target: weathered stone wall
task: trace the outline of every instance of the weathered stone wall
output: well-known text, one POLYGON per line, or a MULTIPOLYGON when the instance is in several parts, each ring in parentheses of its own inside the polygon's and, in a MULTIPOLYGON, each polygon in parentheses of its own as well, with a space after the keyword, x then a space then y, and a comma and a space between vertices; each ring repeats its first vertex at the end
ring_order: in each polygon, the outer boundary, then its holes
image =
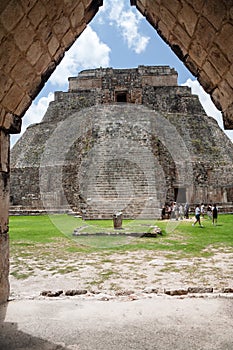
POLYGON ((175 0, 171 1, 149 0, 131 0, 131 4, 136 6, 157 31, 160 35, 198 80, 203 87, 210 95, 217 108, 223 112, 224 126, 230 129, 233 127, 233 68, 232 61, 233 55, 232 51, 233 43, 233 2, 228 0, 175 0))
POLYGON ((8 280, 9 266, 9 246, 8 223, 9 197, 9 135, 4 132, 5 131, 0 130, 0 304, 7 300, 9 293, 9 284, 8 280))

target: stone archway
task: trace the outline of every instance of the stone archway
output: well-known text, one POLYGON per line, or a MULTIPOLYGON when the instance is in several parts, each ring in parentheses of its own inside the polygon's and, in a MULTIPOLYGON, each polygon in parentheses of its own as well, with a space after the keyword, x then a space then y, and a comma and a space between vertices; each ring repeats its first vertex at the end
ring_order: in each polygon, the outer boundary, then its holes
MULTIPOLYGON (((103 2, 102 0, 77 0, 73 1, 61 0, 48 1, 42 0, 2 0, 0 6, 0 43, 1 47, 0 64, 1 73, 0 78, 0 258, 0 303, 7 300, 9 293, 8 273, 9 269, 8 226, 9 184, 9 134, 20 132, 21 124, 21 119, 30 105, 63 57, 65 52, 73 43, 98 11, 103 2)), ((210 94, 215 104, 223 113, 225 127, 229 129, 233 128, 233 81, 232 48, 233 28, 232 24, 233 14, 233 0, 176 0, 172 1, 162 0, 131 0, 131 5, 135 5, 189 69, 197 78, 206 91, 210 94)))
POLYGON ((224 124, 226 129, 231 129, 233 126, 233 85, 232 76, 233 72, 232 68, 233 24, 233 1, 205 0, 183 0, 167 1, 131 0, 131 4, 135 5, 157 31, 162 38, 171 48, 180 59, 198 80, 206 92, 209 93, 214 103, 219 110, 222 111, 224 124))

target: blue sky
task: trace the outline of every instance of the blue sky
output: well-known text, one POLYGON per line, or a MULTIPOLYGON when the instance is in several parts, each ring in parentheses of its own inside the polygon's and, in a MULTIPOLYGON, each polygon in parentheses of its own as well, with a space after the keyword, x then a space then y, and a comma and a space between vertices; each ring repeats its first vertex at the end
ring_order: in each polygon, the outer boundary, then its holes
MULTIPOLYGON (((176 69, 178 73, 178 84, 191 86, 193 93, 199 95, 200 100, 207 114, 215 118, 222 128, 222 119, 221 114, 215 107, 211 101, 209 95, 205 93, 196 80, 183 64, 172 51, 135 7, 130 7, 130 0, 105 0, 104 5, 88 26, 66 54, 64 58, 29 109, 23 119, 22 135, 28 125, 40 122, 47 108, 49 103, 53 98, 54 91, 67 91, 68 87, 68 77, 73 76, 77 76, 80 71, 84 69, 102 67, 125 68, 133 68, 139 65, 168 65, 176 69)), ((20 135, 13 135, 11 139, 11 144, 14 144, 20 135)), ((224 132, 233 140, 233 130, 224 132)))

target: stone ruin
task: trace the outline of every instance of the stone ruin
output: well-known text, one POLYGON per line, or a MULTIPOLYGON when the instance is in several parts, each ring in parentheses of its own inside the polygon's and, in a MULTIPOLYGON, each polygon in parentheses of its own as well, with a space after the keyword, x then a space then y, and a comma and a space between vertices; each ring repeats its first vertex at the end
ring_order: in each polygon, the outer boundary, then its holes
POLYGON ((77 77, 69 78, 69 92, 57 91, 41 123, 31 125, 13 148, 11 154, 11 212, 58 212, 71 210, 79 213, 84 219, 101 218, 112 218, 113 214, 120 210, 125 218, 154 218, 160 216, 160 209, 164 203, 174 201, 193 204, 202 202, 207 203, 217 202, 219 206, 229 209, 233 201, 233 145, 212 117, 207 116, 196 95, 192 95, 189 87, 177 85, 177 71, 167 66, 140 66, 137 68, 127 69, 100 68, 81 71, 77 77))

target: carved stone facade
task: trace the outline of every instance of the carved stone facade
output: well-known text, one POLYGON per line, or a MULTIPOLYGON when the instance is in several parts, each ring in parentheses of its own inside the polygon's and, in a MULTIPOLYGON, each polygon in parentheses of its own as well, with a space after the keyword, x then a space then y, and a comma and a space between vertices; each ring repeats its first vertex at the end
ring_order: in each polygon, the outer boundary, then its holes
POLYGON ((152 218, 160 216, 160 208, 166 202, 175 201, 195 203, 206 202, 228 203, 233 201, 232 191, 233 185, 233 145, 218 126, 214 119, 206 115, 197 97, 191 94, 190 88, 177 86, 177 72, 167 66, 140 66, 134 69, 122 69, 102 68, 82 71, 77 77, 69 78, 69 92, 55 92, 55 100, 50 105, 41 123, 29 127, 24 135, 13 148, 11 156, 11 198, 12 204, 23 210, 42 209, 57 210, 68 207, 82 212, 85 218, 111 218, 115 211, 123 211, 125 217, 133 218, 137 217, 152 218))

